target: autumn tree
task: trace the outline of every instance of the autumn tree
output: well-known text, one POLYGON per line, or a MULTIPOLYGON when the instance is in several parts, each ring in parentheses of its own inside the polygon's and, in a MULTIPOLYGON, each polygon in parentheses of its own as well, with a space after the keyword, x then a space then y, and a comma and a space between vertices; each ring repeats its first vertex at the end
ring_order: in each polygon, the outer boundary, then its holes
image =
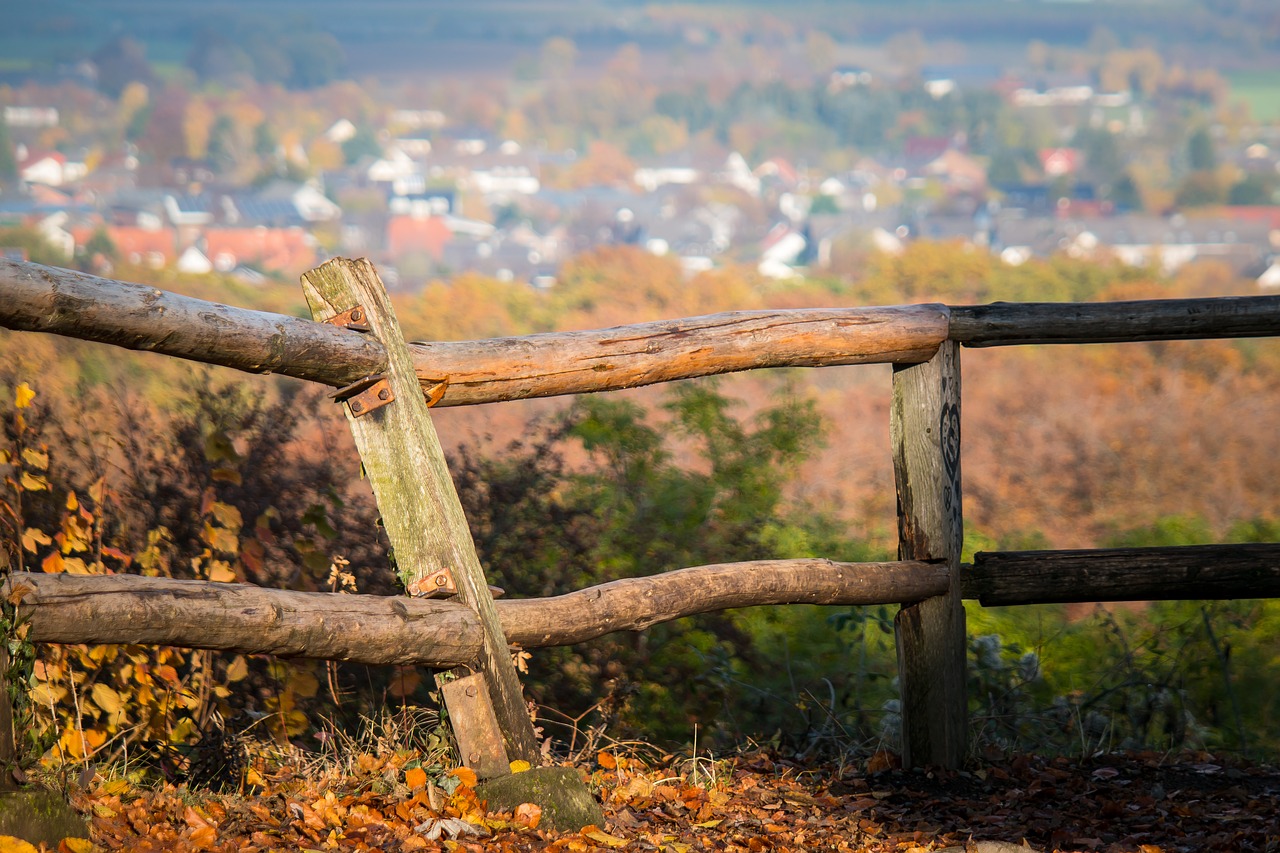
POLYGON ((146 58, 145 46, 133 39, 125 36, 117 36, 106 43, 91 55, 91 59, 97 70, 97 85, 100 90, 111 97, 118 97, 129 82, 139 82, 149 84, 155 79, 152 70, 146 58))

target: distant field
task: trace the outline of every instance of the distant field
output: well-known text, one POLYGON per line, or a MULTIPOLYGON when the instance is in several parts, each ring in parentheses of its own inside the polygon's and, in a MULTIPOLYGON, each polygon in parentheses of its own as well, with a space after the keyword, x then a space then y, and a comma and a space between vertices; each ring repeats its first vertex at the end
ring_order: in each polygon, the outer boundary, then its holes
POLYGON ((1280 120, 1280 72, 1270 71, 1244 72, 1228 75, 1232 96, 1248 105, 1254 118, 1260 121, 1273 121, 1280 120))

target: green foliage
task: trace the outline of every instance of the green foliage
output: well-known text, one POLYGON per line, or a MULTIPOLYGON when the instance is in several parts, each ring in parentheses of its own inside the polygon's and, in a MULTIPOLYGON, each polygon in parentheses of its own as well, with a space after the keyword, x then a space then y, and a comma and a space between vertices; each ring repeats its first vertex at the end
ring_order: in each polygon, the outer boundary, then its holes
POLYGON ((13 142, 8 124, 3 115, 3 111, 0 111, 0 186, 17 180, 17 163, 15 157, 13 142))
POLYGON ((39 232, 32 228, 20 227, 16 228, 0 228, 0 246, 8 248, 17 248, 25 250, 28 258, 31 262, 49 265, 61 265, 66 263, 66 258, 62 253, 51 245, 39 232))
MULTIPOLYGON (((580 399, 561 422, 549 426, 534 443, 511 445, 499 460, 464 455, 456 480, 483 561, 503 588, 529 595, 556 594, 615 579, 648 575, 689 566, 773 557, 835 556, 833 525, 809 508, 788 506, 784 489, 797 464, 816 446, 823 430, 812 404, 784 392, 777 403, 744 422, 731 415, 736 403, 721 394, 712 382, 678 385, 665 405, 661 424, 637 404, 595 396, 580 399), (577 446, 587 453, 588 464, 570 469, 563 460, 577 446)), ((695 723, 715 737, 786 727, 790 732, 803 727, 804 720, 782 718, 799 688, 765 661, 784 647, 794 648, 791 678, 809 688, 825 674, 838 679, 840 647, 817 608, 788 611, 709 614, 656 626, 642 634, 605 637, 569 648, 541 650, 532 656, 527 689, 541 703, 572 720, 594 709, 606 724, 653 739, 680 742, 689 736, 695 723)))

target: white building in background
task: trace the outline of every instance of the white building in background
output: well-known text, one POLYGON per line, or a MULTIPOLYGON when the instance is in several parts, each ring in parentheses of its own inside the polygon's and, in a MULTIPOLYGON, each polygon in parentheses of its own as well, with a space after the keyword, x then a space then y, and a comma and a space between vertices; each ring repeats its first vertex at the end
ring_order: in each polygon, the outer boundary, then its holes
POLYGON ((214 265, 206 255, 198 248, 190 246, 181 254, 176 263, 176 267, 179 272, 190 274, 207 274, 213 271, 214 265))

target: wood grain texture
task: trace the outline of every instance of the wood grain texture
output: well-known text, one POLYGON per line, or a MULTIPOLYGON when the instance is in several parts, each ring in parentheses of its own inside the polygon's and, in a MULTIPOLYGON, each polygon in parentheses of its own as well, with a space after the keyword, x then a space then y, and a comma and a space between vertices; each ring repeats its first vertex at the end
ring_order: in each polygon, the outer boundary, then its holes
POLYGON ((648 577, 619 580, 551 598, 498 601, 498 610, 508 640, 530 648, 573 644, 618 630, 639 631, 658 623, 690 615, 738 607, 781 604, 826 604, 867 605, 916 601, 948 590, 948 574, 945 566, 915 562, 845 563, 816 559, 762 561, 691 567, 648 577))
MULTIPOLYGON (((415 369, 425 389, 448 381, 438 405, 449 406, 611 390, 756 368, 924 361, 947 336, 946 313, 940 306, 916 305, 898 307, 735 312, 600 330, 546 334, 478 341, 417 343, 409 346, 415 369)), ((277 373, 340 387, 383 369, 387 355, 377 340, 348 330, 278 314, 241 309, 134 284, 36 264, 0 259, 0 326, 23 331, 47 332, 261 373, 277 373)))
POLYGON ((975 306, 952 306, 949 338, 974 347, 1026 344, 1079 343, 1270 336, 1280 335, 1280 296, 1257 296, 1133 301, 1098 303, 997 303, 975 306))
POLYGON ((485 672, 495 712, 506 738, 508 757, 539 764, 541 754, 497 613, 463 511, 389 298, 372 265, 366 260, 355 261, 338 258, 304 274, 302 287, 315 320, 323 320, 362 305, 374 338, 381 342, 387 353, 387 378, 396 400, 361 417, 354 417, 349 406, 344 405, 365 472, 370 481, 400 575, 407 588, 436 571, 447 570, 455 582, 458 600, 477 613, 482 629, 481 649, 473 668, 485 672))
POLYGON ((1082 550, 1008 552, 979 552, 963 577, 963 597, 977 599, 985 606, 1077 602, 1114 601, 1201 600, 1280 597, 1280 543, 1082 550))
POLYGON ((386 358, 381 344, 355 332, 284 315, 240 309, 132 283, 116 281, 58 268, 0 259, 0 326, 18 330, 53 333, 143 351, 149 351, 254 373, 276 373, 343 387, 361 376, 381 371, 386 358))
POLYGON ((957 575, 962 544, 962 519, 960 463, 960 369, 958 344, 948 341, 927 364, 894 367, 891 424, 899 529, 899 560, 942 561, 950 570, 951 585, 945 594, 903 607, 895 618, 903 723, 903 759, 906 766, 960 767, 965 757, 967 729, 965 621, 957 575))
MULTIPOLYGON (((471 609, 454 600, 296 592, 247 585, 122 575, 84 575, 13 573, 0 584, 0 595, 20 598, 19 615, 30 622, 34 642, 156 644, 260 654, 352 661, 376 665, 420 665, 444 668, 471 663, 480 652, 480 622, 471 609)), ((948 589, 948 569, 937 563, 844 563, 815 559, 762 561, 692 567, 648 577, 617 581, 551 598, 503 600, 494 603, 508 642, 528 648, 569 645, 621 630, 639 630, 676 618, 735 607, 788 604, 872 605, 920 600, 948 589)))
POLYGON ((22 597, 19 613, 30 621, 33 642, 151 644, 386 665, 452 666, 476 658, 481 644, 480 622, 471 609, 453 601, 289 591, 254 586, 129 575, 77 576, 63 574, 13 573, 0 588, 5 594, 22 597))
POLYGON ((816 367, 867 363, 920 362, 930 358, 947 335, 947 312, 940 304, 896 307, 733 312, 589 331, 565 332, 467 342, 415 342, 415 360, 424 386, 448 380, 440 406, 446 406, 614 390, 695 377, 768 367, 816 367))

